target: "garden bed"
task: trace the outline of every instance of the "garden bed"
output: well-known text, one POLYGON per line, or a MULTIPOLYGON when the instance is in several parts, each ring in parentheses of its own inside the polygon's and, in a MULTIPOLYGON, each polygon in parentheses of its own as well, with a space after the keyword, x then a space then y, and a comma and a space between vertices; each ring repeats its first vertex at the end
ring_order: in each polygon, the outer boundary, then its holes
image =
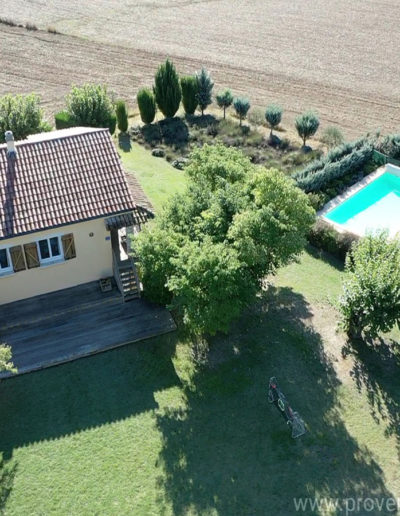
POLYGON ((157 123, 146 125, 135 125, 130 128, 131 139, 150 150, 156 155, 167 160, 177 168, 184 168, 185 161, 192 150, 205 144, 213 144, 220 143, 238 148, 256 164, 277 168, 287 173, 291 173, 320 157, 323 152, 319 149, 305 154, 299 146, 294 144, 285 137, 275 136, 271 142, 269 134, 263 126, 239 125, 238 121, 232 118, 220 119, 213 115, 209 114, 202 116, 188 116, 162 120, 157 123))

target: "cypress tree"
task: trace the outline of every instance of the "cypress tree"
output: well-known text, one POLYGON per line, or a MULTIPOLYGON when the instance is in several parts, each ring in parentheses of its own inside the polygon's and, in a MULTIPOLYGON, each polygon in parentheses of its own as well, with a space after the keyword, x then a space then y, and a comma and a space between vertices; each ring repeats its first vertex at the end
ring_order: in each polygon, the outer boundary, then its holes
POLYGON ((181 79, 182 101, 184 108, 186 114, 192 115, 194 114, 198 104, 197 97, 196 98, 197 92, 197 81, 195 76, 182 76, 181 79))
POLYGON ((174 117, 179 108, 181 100, 182 94, 179 77, 174 65, 168 58, 165 63, 161 64, 158 69, 155 76, 154 94, 157 106, 166 118, 174 117))
POLYGON ((127 131, 128 127, 128 111, 126 105, 126 104, 123 100, 119 100, 116 104, 116 112, 118 128, 121 132, 125 133, 127 131))
POLYGON ((142 121, 146 124, 150 124, 154 121, 156 110, 156 105, 155 98, 153 93, 150 89, 146 88, 142 88, 137 95, 137 100, 142 121))
POLYGON ((214 84, 211 79, 210 75, 204 67, 202 70, 196 73, 197 87, 197 98, 198 104, 201 110, 202 117, 205 109, 212 103, 212 91, 214 84))

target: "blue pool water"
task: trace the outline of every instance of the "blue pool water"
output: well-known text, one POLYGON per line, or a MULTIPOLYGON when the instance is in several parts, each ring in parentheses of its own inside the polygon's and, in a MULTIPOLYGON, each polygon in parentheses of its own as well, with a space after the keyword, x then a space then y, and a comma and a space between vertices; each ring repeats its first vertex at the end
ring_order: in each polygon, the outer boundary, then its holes
POLYGON ((340 225, 345 229, 360 235, 365 235, 368 231, 372 231, 380 229, 387 229, 392 237, 400 230, 400 177, 390 172, 385 173, 325 215, 326 218, 340 225))

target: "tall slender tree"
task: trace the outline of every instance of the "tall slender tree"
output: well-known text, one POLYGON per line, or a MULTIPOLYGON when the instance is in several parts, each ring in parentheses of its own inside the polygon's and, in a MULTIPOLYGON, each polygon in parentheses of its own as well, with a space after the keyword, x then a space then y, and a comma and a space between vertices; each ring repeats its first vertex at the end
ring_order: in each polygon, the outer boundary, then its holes
POLYGON ((186 114, 192 115, 194 114, 198 104, 197 97, 197 81, 195 76, 183 76, 181 78, 182 100, 183 106, 186 114))
POLYGON ((158 69, 155 76, 154 94, 157 105, 160 110, 166 118, 170 118, 174 117, 179 108, 182 96, 181 87, 178 74, 173 63, 168 58, 165 63, 161 64, 158 69))
POLYGON ((201 71, 196 73, 197 87, 197 98, 198 104, 201 110, 202 117, 205 109, 212 103, 212 92, 214 84, 209 74, 205 68, 202 68, 201 71))

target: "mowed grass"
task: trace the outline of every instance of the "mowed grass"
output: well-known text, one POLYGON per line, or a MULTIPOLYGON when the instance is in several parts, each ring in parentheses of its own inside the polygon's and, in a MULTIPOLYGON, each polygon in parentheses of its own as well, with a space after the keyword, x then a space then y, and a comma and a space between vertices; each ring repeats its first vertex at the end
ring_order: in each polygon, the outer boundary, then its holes
POLYGON ((159 210, 171 194, 183 191, 186 181, 183 171, 178 170, 168 163, 165 159, 152 156, 150 152, 138 144, 133 143, 127 147, 123 142, 120 146, 120 154, 124 167, 127 172, 135 174, 146 194, 152 202, 155 209, 159 210))
MULTIPOLYGON (((340 291, 341 265, 309 249, 298 261, 280 271, 268 292, 235 323, 229 335, 210 339, 209 364, 200 368, 194 367, 188 343, 180 332, 132 345, 61 366, 3 381, 1 386, 0 448, 4 455, 0 479, 0 506, 6 515, 219 515, 295 515, 293 498, 321 496, 335 498, 400 496, 400 381, 398 356, 372 350, 367 353, 355 351, 345 361, 329 339, 337 316, 331 302, 340 291), (300 412, 307 424, 308 433, 299 440, 292 440, 282 418, 266 400, 268 377, 276 375, 293 407, 300 412)), ((316 511, 307 510, 303 514, 345 514, 322 506, 316 511)), ((136 170, 139 162, 131 158, 136 170)))

